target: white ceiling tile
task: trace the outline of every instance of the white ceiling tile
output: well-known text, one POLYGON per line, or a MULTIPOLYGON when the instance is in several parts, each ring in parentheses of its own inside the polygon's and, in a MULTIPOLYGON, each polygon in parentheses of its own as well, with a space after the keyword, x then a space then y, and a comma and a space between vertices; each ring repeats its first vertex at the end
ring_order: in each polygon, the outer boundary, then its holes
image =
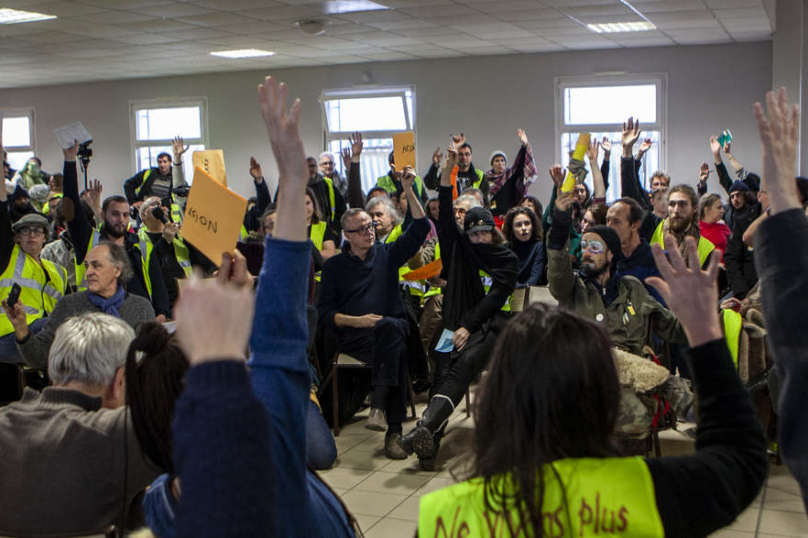
POLYGON ((688 21, 711 20, 715 18, 709 10, 703 9, 705 10, 693 10, 669 12, 663 12, 655 13, 649 16, 649 19, 656 24, 661 23, 679 21, 688 21))
POLYGON ((491 55, 514 54, 514 50, 504 46, 490 45, 485 45, 487 46, 473 47, 460 46, 455 49, 473 55, 491 55))
POLYGON ((484 24, 488 24, 502 22, 497 19, 488 15, 480 13, 476 14, 466 13, 461 15, 451 16, 430 17, 428 20, 439 24, 448 26, 484 24))
POLYGON ((218 29, 236 34, 244 35, 261 34, 268 38, 271 37, 272 32, 288 31, 288 27, 286 27, 269 22, 263 21, 253 21, 245 24, 229 25, 218 27, 218 29))
MULTIPOLYGON (((105 11, 103 7, 62 1, 56 1, 50 0, 50 2, 35 5, 35 11, 46 14, 72 18, 81 17, 88 14, 101 12, 105 11)), ((3 1, 3 7, 10 7, 7 2, 3 1)))
POLYGON ((235 14, 223 12, 215 12, 198 15, 174 17, 179 21, 195 25, 210 27, 255 23, 256 19, 235 14))
POLYGON ((647 16, 656 13, 661 13, 681 11, 704 10, 706 7, 702 0, 631 0, 631 4, 640 12, 647 16))
POLYGON ((271 21, 303 18, 318 17, 322 16, 322 10, 316 7, 304 6, 284 6, 282 7, 275 7, 256 9, 244 10, 239 13, 246 16, 271 21))
POLYGON ((250 9, 255 9, 281 6, 285 5, 281 2, 270 0, 193 0, 191 3, 202 7, 226 11, 234 10, 235 11, 250 9))
POLYGON ((425 41, 447 47, 452 48, 459 45, 470 46, 484 46, 488 44, 487 42, 470 35, 458 33, 460 34, 454 34, 424 38, 425 41))
POLYGON ((548 28, 559 29, 567 28, 568 29, 587 29, 577 22, 568 18, 562 17, 563 18, 534 20, 516 21, 511 22, 513 25, 526 30, 539 30, 548 28))
POLYGON ((183 3, 175 2, 169 4, 139 8, 129 8, 134 11, 157 17, 172 18, 200 15, 214 12, 210 9, 195 5, 183 3))
MULTIPOLYGON (((145 8, 150 8, 154 6, 175 4, 176 2, 169 0, 81 0, 75 3, 94 5, 110 9, 125 10, 129 10, 145 8)), ((4 4, 9 2, 6 0, 4 4)))
POLYGON ((747 42, 768 41, 772 39, 771 32, 747 32, 739 31, 737 32, 730 32, 731 37, 738 42, 747 42))
POLYGON ((533 0, 511 0, 506 2, 498 1, 482 0, 484 1, 470 3, 470 6, 480 11, 494 14, 498 16, 504 13, 515 11, 526 11, 543 9, 547 10, 539 1, 533 0))
POLYGON ((361 56, 368 59, 376 61, 386 61, 409 60, 415 59, 414 55, 411 55, 404 53, 392 51, 384 51, 386 52, 372 53, 362 53, 361 56))
POLYGON ((655 22, 655 24, 659 30, 666 32, 670 30, 704 29, 711 28, 720 29, 721 25, 716 19, 703 19, 701 20, 687 20, 664 22, 655 22))
POLYGON ((540 37, 533 36, 528 38, 517 38, 519 39, 509 38, 502 39, 492 38, 488 40, 493 43, 510 47, 517 46, 546 45, 552 44, 551 42, 540 37))
POLYGON ((87 39, 82 36, 56 31, 50 32, 39 32, 31 34, 25 34, 15 37, 15 41, 20 41, 24 43, 62 43, 80 41, 87 39))
POLYGON ((513 45, 508 47, 510 48, 523 53, 538 53, 555 51, 568 50, 565 46, 555 43, 547 43, 549 44, 519 45, 513 45))
POLYGON ((99 12, 82 15, 79 17, 69 17, 76 18, 84 22, 95 23, 114 24, 138 22, 150 20, 154 20, 152 16, 132 12, 107 10, 99 12))
POLYGON ((392 50, 400 52, 411 53, 425 51, 434 50, 439 47, 434 44, 428 43, 417 43, 413 44, 395 45, 386 47, 392 50))
POLYGON ((455 16, 460 15, 467 11, 460 6, 456 5, 432 5, 406 9, 402 9, 402 11, 412 16, 424 19, 429 19, 434 17, 449 16, 455 16))
POLYGON ((227 37, 234 34, 218 29, 203 27, 197 27, 192 29, 181 30, 160 34, 185 40, 200 40, 217 38, 222 37, 227 37))
POLYGON ((440 49, 436 49, 431 51, 426 51, 416 52, 412 55, 422 58, 427 59, 436 58, 445 58, 462 57, 468 55, 462 52, 444 48, 440 49))
POLYGON ((171 37, 167 35, 152 34, 146 33, 139 34, 128 36, 109 36, 106 38, 113 41, 117 41, 134 45, 150 45, 168 43, 180 41, 178 38, 171 37))
POLYGON ((410 20, 414 17, 403 12, 391 10, 379 10, 377 11, 372 11, 351 13, 341 14, 339 18, 351 21, 365 24, 388 21, 410 20))
POLYGON ((435 23, 426 21, 422 19, 412 18, 393 21, 384 21, 367 23, 367 25, 380 30, 396 32, 402 30, 439 26, 435 23))
POLYGON ((531 10, 509 11, 497 14, 498 18, 504 21, 509 22, 540 20, 551 20, 555 19, 566 18, 556 10, 550 9, 535 9, 531 10))
POLYGON ((176 20, 168 19, 150 19, 152 20, 130 23, 123 23, 116 26, 144 32, 153 32, 157 33, 162 32, 170 32, 180 30, 196 28, 195 26, 187 23, 180 22, 176 20))
POLYGON ((610 39, 617 43, 625 46, 634 47, 657 46, 669 46, 675 43, 669 38, 663 35, 659 35, 657 36, 652 36, 627 39, 623 36, 614 36, 610 39))
POLYGON ((704 0, 708 7, 714 9, 730 9, 762 6, 763 4, 762 0, 704 0))

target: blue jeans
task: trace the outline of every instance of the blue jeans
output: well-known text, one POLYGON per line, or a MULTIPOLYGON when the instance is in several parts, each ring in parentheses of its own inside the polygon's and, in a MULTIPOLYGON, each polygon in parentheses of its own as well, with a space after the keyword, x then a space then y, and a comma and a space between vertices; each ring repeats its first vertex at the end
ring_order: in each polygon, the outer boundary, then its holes
MULTIPOLYGON (((14 332, 10 333, 10 334, 0 337, 0 361, 22 364, 24 361, 17 348, 16 343, 16 337, 14 332)), ((29 325, 29 331, 33 335, 39 332, 44 326, 48 319, 47 316, 36 320, 29 325)))
POLYGON ((308 404, 306 429, 307 441, 307 462, 310 467, 316 470, 323 470, 330 469, 333 465, 337 457, 337 451, 334 439, 326 422, 318 407, 310 398, 308 404))

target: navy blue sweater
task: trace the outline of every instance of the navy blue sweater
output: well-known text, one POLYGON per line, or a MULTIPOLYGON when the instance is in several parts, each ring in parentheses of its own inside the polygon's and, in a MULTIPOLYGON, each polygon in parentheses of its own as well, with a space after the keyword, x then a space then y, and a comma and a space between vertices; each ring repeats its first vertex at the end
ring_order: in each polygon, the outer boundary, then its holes
POLYGON ((417 253, 430 230, 429 221, 425 218, 413 220, 409 228, 394 242, 385 244, 376 244, 371 247, 364 261, 353 255, 347 242, 343 244, 342 252, 326 261, 322 269, 321 292, 318 304, 320 322, 331 328, 337 329, 341 337, 349 337, 360 332, 370 330, 344 327, 337 328, 333 319, 337 313, 353 316, 375 314, 387 317, 405 318, 405 312, 398 284, 399 280, 398 269, 417 253))

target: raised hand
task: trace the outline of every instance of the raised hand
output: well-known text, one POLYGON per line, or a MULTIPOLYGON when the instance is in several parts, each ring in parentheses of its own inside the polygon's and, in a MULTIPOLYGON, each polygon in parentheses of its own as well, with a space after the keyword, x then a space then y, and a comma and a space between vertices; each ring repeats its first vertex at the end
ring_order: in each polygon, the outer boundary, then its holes
POLYGON ((415 176, 412 166, 407 165, 402 171, 401 180, 402 186, 405 191, 411 190, 414 184, 415 176))
POLYGON ((562 185, 564 180, 566 176, 566 171, 560 164, 556 164, 549 169, 549 174, 554 184, 558 187, 562 185))
POLYGON ((575 197, 573 192, 566 193, 562 192, 559 185, 557 188, 557 195, 555 203, 555 208, 559 211, 565 212, 569 210, 575 201, 575 197))
POLYGON ((455 146, 450 146, 447 150, 447 166, 451 170, 456 164, 457 166, 458 158, 457 150, 455 146))
POLYGON ((610 139, 606 136, 604 136, 601 142, 601 147, 603 148, 605 155, 609 155, 611 151, 612 147, 612 143, 610 139))
POLYGON ((182 156, 189 148, 189 146, 185 146, 183 138, 177 135, 172 141, 172 145, 174 156, 174 164, 177 164, 177 162, 181 161, 182 156))
POLYGON ((652 245, 652 251, 658 269, 662 277, 649 277, 644 281, 656 289, 679 320, 687 335, 690 346, 694 347, 722 338, 722 331, 715 306, 718 302, 718 290, 717 279, 720 257, 717 253, 713 252, 706 270, 701 270, 696 240, 691 237, 685 238, 687 263, 680 253, 673 235, 666 235, 664 239, 667 256, 659 244, 652 245))
POLYGON ((443 158, 443 154, 440 152, 440 148, 437 148, 433 154, 432 159, 432 161, 435 167, 440 167, 441 162, 443 158))
POLYGON ((232 255, 228 253, 223 253, 222 258, 222 263, 217 274, 217 279, 221 285, 232 285, 238 288, 252 287, 253 279, 247 268, 246 259, 240 251, 236 250, 232 255))
POLYGON ((67 162, 76 162, 79 146, 78 140, 74 139, 74 145, 67 149, 63 149, 64 161, 67 162))
POLYGON ((97 178, 89 181, 87 190, 83 194, 87 202, 91 208, 96 209, 100 212, 103 187, 101 183, 97 178))
POLYGON ((166 243, 172 243, 174 239, 179 231, 180 224, 174 222, 169 222, 164 225, 162 233, 162 237, 166 243))
POLYGON ((454 150, 455 149, 457 149, 466 142, 466 139, 464 133, 460 133, 459 135, 452 134, 451 136, 454 150))
POLYGON ((715 157, 719 157, 721 150, 721 145, 718 141, 717 137, 711 135, 710 140, 710 146, 712 153, 715 157))
POLYGON ((5 299, 2 302, 3 310, 15 331, 16 337, 24 337, 29 332, 26 313, 22 301, 18 300, 13 307, 10 307, 5 299))
POLYGON ((637 158, 639 159, 651 148, 653 143, 651 138, 645 138, 640 145, 638 152, 637 158))
POLYGON ((800 207, 796 184, 796 166, 799 137, 800 115, 798 105, 789 105, 785 88, 781 87, 777 95, 768 91, 766 95, 768 119, 760 103, 754 103, 754 114, 762 144, 763 171, 761 189, 769 194, 770 204, 772 214, 800 207))
POLYGON ((586 154, 590 161, 595 163, 597 162, 598 152, 600 145, 598 141, 594 138, 589 141, 589 145, 586 154))
POLYGON ((526 133, 523 129, 519 128, 518 130, 517 128, 517 135, 519 139, 524 146, 528 146, 529 142, 526 133))
POLYGON ((349 171, 352 160, 352 153, 351 148, 346 147, 341 149, 341 156, 345 170, 349 171))
POLYGON ((710 172, 709 166, 706 162, 702 162, 700 166, 699 173, 699 183, 705 183, 708 179, 710 172))
POLYGON ((727 156, 731 156, 731 141, 727 141, 724 145, 723 148, 724 152, 727 156))
POLYGON ((623 123, 622 134, 622 144, 625 158, 632 156, 632 149, 642 132, 640 128, 639 120, 635 121, 633 117, 629 117, 627 122, 623 123))
POLYGON ((258 180, 259 178, 263 178, 262 168, 260 164, 256 160, 252 155, 250 158, 250 167, 249 172, 251 176, 254 180, 258 180))
POLYGON ((271 146, 278 165, 280 182, 290 181, 298 181, 303 185, 307 180, 306 157, 298 129, 301 107, 300 99, 296 99, 291 108, 287 112, 286 107, 287 88, 285 83, 278 84, 272 77, 266 77, 264 84, 259 85, 258 91, 262 115, 267 129, 271 146))
POLYGON ((350 137, 351 149, 353 158, 357 159, 357 161, 363 150, 363 138, 361 132, 354 132, 350 137))

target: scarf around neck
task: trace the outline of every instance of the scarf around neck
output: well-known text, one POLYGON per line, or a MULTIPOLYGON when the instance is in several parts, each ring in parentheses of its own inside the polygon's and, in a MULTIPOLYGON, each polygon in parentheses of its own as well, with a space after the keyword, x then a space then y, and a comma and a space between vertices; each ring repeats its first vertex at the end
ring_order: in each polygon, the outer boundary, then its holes
POLYGON ((125 297, 125 290, 120 284, 115 292, 108 300, 99 295, 88 291, 88 298, 92 304, 98 308, 104 313, 120 318, 119 309, 123 304, 125 297))

